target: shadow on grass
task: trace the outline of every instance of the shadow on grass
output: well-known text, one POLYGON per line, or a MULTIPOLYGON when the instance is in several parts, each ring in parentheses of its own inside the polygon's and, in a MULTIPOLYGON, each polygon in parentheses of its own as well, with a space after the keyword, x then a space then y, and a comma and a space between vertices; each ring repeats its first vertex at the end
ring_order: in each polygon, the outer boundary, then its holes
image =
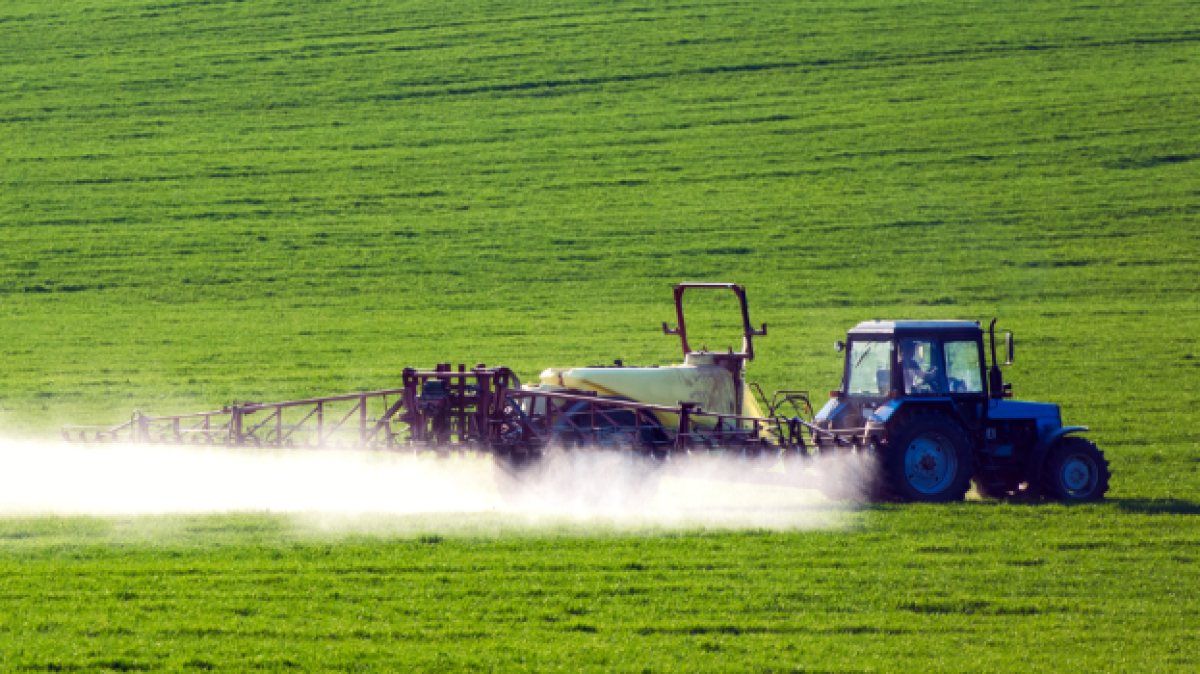
POLYGON ((1111 499, 1112 503, 1120 510, 1124 512, 1139 514, 1164 514, 1187 515, 1200 515, 1200 503, 1186 500, 1166 498, 1168 499, 1111 499))
POLYGON ((1200 502, 1168 498, 1161 499, 1141 498, 1107 498, 1098 502, 1090 502, 1068 503, 1051 500, 1032 500, 1010 499, 1002 502, 1009 505, 1025 506, 1034 508, 1055 506, 1078 507, 1086 507, 1105 506, 1116 509, 1122 512, 1134 514, 1167 514, 1200 515, 1200 502))
MULTIPOLYGON (((1200 515, 1200 502, 1170 498, 1155 499, 1149 498, 1107 498, 1101 501, 1070 503, 1051 500, 1010 498, 1011 499, 993 499, 969 500, 957 505, 961 506, 986 508, 1002 506, 1013 506, 1034 509, 1061 507, 1073 508, 1078 507, 1084 508, 1101 506, 1115 509, 1123 513, 1161 515, 1200 515)), ((858 510, 876 512, 897 512, 906 510, 918 504, 904 503, 868 503, 859 505, 858 510)), ((949 507, 950 504, 935 505, 930 507, 949 507)))

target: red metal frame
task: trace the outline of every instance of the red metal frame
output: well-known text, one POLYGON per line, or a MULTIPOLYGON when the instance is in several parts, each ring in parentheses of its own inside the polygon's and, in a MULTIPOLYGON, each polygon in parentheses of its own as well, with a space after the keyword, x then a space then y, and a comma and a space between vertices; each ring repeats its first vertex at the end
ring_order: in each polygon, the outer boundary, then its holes
POLYGON ((567 442, 598 448, 631 449, 663 456, 700 449, 733 449, 765 451, 803 447, 803 440, 782 417, 758 417, 708 412, 689 402, 674 407, 601 397, 590 391, 541 391, 516 387, 517 379, 509 369, 440 365, 431 370, 405 369, 402 388, 272 403, 247 402, 208 412, 166 416, 133 415, 130 421, 113 427, 64 426, 64 438, 71 441, 111 441, 277 447, 352 447, 372 449, 448 452, 466 450, 500 454, 540 452, 553 442, 567 442), (662 425, 662 416, 678 417, 676 427, 662 425), (696 424, 698 418, 709 419, 706 424, 696 424))
POLYGON ((743 331, 742 351, 731 355, 740 356, 747 360, 753 360, 754 356, 752 337, 757 336, 766 336, 768 327, 763 323, 761 330, 755 330, 750 323, 745 288, 735 284, 713 283, 683 283, 674 286, 674 297, 678 328, 671 329, 665 321, 663 327, 664 334, 680 336, 682 349, 685 356, 692 352, 688 343, 683 302, 684 292, 689 289, 706 289, 710 290, 723 289, 732 290, 738 297, 741 312, 743 331))
MULTIPOLYGON (((469 450, 502 455, 538 455, 553 443, 578 444, 600 449, 628 449, 665 458, 709 450, 753 453, 792 452, 807 456, 804 430, 837 438, 839 433, 821 430, 797 417, 786 419, 777 410, 786 402, 799 412, 801 401, 812 414, 806 392, 781 391, 769 402, 758 388, 768 414, 763 417, 713 413, 685 401, 674 407, 601 397, 592 391, 522 389, 518 379, 509 368, 442 364, 423 370, 408 368, 402 372, 402 388, 272 403, 245 402, 209 412, 156 417, 135 412, 129 421, 113 427, 64 426, 63 437, 69 441, 112 441, 282 447, 352 447, 370 449, 448 452, 469 450), (664 425, 662 419, 678 419, 674 427, 664 425)), ((673 286, 678 329, 662 324, 665 333, 679 336, 685 356, 690 353, 682 298, 688 289, 732 290, 739 298, 743 331, 742 352, 713 353, 713 363, 731 370, 738 398, 734 409, 742 409, 744 363, 754 357, 752 337, 766 335, 766 324, 756 331, 750 324, 745 289, 735 284, 685 283, 673 286)))

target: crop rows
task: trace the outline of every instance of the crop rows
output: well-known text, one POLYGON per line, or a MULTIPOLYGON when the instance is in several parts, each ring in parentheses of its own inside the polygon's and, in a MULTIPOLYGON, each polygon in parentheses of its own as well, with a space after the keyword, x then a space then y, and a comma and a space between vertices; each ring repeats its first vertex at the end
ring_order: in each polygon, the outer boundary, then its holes
MULTIPOLYGON (((1114 464, 1112 503, 1079 509, 991 504, 867 510, 849 532, 651 532, 644 535, 443 536, 444 519, 421 524, 426 543, 398 533, 325 539, 269 515, 169 520, 165 538, 136 532, 148 523, 66 518, 0 519, 0 643, 6 669, 205 668, 574 668, 650 670, 1194 669, 1196 502, 1200 490, 1198 265, 1200 38, 1191 2, 781 2, 605 3, 502 0, 466 6, 436 2, 147 0, 7 1, 0 9, 0 432, 50 437, 61 423, 120 423, 135 409, 162 414, 398 385, 400 369, 449 361, 512 366, 526 381, 548 365, 674 362, 679 346, 655 327, 672 319, 668 286, 679 281, 734 281, 748 286, 752 319, 769 325, 749 374, 768 388, 835 388, 841 367, 831 344, 856 322, 873 318, 993 318, 1018 333, 1017 363, 1005 373, 1020 398, 1061 403, 1066 422, 1086 425, 1114 464)), ((717 349, 736 344, 729 303, 696 304, 694 341, 717 349)))

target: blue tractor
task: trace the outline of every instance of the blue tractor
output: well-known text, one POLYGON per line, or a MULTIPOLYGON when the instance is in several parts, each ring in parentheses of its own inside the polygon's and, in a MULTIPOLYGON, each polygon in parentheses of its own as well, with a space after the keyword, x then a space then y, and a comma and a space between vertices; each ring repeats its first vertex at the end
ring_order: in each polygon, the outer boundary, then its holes
MULTIPOLYGON (((869 457, 872 469, 861 487, 870 500, 944 502, 964 499, 972 481, 981 497, 1040 497, 1075 502, 1101 500, 1109 488, 1110 472, 1104 455, 1093 443, 1077 434, 1088 428, 1063 425, 1059 405, 1011 400, 1011 385, 1004 382, 996 357, 995 320, 989 327, 991 366, 986 368, 984 331, 978 323, 967 321, 877 321, 863 322, 848 332, 848 345, 838 341, 836 347, 846 355, 842 385, 813 419, 812 441, 821 453, 849 451, 869 457)), ((1014 344, 1012 331, 1004 331, 1008 364, 1012 363, 1014 344)))

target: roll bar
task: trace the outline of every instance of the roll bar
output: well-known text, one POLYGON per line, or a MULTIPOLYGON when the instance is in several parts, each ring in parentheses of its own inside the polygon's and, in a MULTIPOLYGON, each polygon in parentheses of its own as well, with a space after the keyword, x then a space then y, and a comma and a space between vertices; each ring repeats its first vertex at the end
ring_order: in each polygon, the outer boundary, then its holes
POLYGON ((763 323, 761 330, 756 330, 752 327, 749 317, 745 289, 739 285, 728 283, 681 283, 673 287, 678 327, 672 330, 667 323, 663 322, 663 333, 669 335, 680 335, 684 356, 691 352, 688 342, 686 328, 683 304, 683 295, 687 289, 725 289, 732 290, 737 296, 740 303, 743 331, 743 338, 742 351, 733 355, 739 355, 748 360, 753 360, 754 356, 752 341, 753 336, 766 336, 768 327, 763 323))

